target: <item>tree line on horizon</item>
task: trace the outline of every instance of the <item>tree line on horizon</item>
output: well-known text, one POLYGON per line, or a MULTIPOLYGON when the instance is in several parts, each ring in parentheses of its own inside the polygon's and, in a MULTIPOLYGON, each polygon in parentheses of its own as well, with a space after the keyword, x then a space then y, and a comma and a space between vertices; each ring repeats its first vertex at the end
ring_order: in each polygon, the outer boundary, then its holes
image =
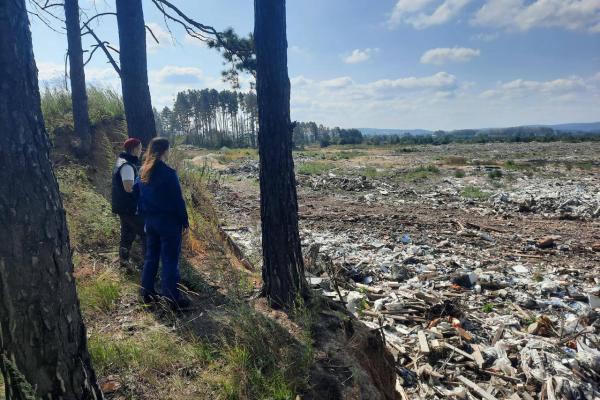
MULTIPOLYGON (((255 148, 259 145, 257 140, 258 124, 258 106, 256 93, 252 90, 246 91, 206 89, 190 89, 177 93, 176 98, 172 107, 165 106, 161 111, 154 110, 157 132, 165 137, 184 136, 183 143, 207 148, 238 147, 242 148, 247 147, 255 148)), ((306 122, 297 122, 293 122, 292 141, 294 148, 298 149, 308 145, 317 144, 323 147, 335 144, 363 144, 363 136, 359 129, 331 128, 312 121, 306 122)))

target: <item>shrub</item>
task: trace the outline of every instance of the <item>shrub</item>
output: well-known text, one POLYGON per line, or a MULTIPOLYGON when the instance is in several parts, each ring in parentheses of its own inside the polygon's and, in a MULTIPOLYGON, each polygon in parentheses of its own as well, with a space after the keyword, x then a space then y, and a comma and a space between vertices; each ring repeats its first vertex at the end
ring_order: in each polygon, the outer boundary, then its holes
POLYGON ((477 200, 484 200, 488 198, 489 197, 489 193, 483 191, 479 188, 474 186, 467 186, 461 191, 461 196, 468 199, 477 200))
POLYGON ((467 175, 466 174, 463 170, 457 170, 454 172, 454 176, 457 178, 463 178, 467 175))
POLYGON ((320 175, 333 169, 334 165, 330 163, 324 162, 314 161, 316 162, 307 162, 301 163, 296 169, 296 173, 304 175, 320 175))
POLYGON ((493 180, 501 179, 503 175, 502 171, 498 169, 494 169, 488 172, 488 178, 492 179, 493 180))

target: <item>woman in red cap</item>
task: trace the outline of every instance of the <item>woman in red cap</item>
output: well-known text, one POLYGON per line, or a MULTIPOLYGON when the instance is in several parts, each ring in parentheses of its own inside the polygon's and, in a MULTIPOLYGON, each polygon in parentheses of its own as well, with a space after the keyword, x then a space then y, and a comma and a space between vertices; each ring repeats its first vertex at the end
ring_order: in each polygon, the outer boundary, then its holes
POLYGON ((122 267, 128 267, 131 247, 136 237, 139 235, 144 255, 145 251, 145 243, 144 222, 137 212, 137 195, 134 191, 134 183, 138 175, 140 163, 139 158, 142 152, 142 145, 139 139, 135 138, 129 138, 123 143, 124 151, 120 153, 115 165, 112 178, 112 211, 119 215, 121 226, 121 231, 119 253, 120 262, 122 267))

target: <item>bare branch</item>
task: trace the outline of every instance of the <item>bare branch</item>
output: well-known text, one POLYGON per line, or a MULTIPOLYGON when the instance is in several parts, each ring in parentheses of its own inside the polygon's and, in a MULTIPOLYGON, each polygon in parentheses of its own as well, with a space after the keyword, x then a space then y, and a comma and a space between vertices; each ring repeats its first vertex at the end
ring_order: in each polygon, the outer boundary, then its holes
POLYGON ((149 32, 157 44, 161 44, 160 43, 156 36, 152 30, 148 25, 145 25, 145 27, 149 32))
POLYGON ((86 21, 83 26, 88 30, 87 32, 97 41, 97 46, 101 48, 107 57, 110 63, 113 67, 119 76, 121 76, 121 71, 118 65, 110 53, 109 48, 113 50, 118 52, 118 50, 114 49, 106 42, 102 41, 89 26, 86 21))
POLYGON ((116 13, 114 12, 104 12, 95 15, 87 20, 87 21, 82 23, 82 28, 81 28, 83 31, 83 27, 88 27, 89 25, 93 20, 103 16, 109 15, 113 15, 116 16, 116 13))
MULTIPOLYGON (((83 65, 85 66, 90 62, 92 58, 94 53, 95 53, 98 48, 101 48, 101 46, 97 44, 92 46, 91 45, 92 49, 87 60, 85 61, 83 65)), ((103 42, 105 45, 109 42, 103 42)))

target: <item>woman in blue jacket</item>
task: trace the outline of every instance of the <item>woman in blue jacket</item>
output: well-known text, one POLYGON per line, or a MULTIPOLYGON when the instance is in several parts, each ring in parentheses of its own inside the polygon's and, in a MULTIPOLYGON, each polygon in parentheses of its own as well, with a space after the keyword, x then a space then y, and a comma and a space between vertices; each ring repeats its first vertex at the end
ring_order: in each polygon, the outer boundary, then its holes
POLYGON ((149 303, 158 298, 154 287, 159 265, 159 259, 162 260, 161 281, 161 295, 168 299, 175 306, 180 308, 189 306, 189 301, 177 288, 180 279, 178 263, 181 248, 182 234, 189 227, 187 211, 176 171, 165 163, 169 149, 169 141, 165 138, 157 137, 150 142, 145 160, 140 172, 139 183, 139 212, 144 217, 147 242, 147 246, 142 276, 142 295, 144 303, 149 303))

